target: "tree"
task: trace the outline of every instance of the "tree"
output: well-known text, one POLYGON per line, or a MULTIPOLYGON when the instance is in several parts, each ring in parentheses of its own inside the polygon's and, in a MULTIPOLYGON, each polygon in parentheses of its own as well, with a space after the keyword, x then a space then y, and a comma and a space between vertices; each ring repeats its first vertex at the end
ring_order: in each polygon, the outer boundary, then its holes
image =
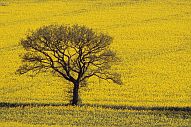
POLYGON ((113 81, 114 83, 121 84, 120 75, 111 71, 111 65, 118 60, 116 53, 110 50, 110 45, 112 41, 112 37, 104 34, 95 32, 91 29, 84 26, 72 25, 74 26, 55 25, 51 25, 47 26, 44 26, 38 29, 27 34, 25 38, 21 40, 20 44, 27 52, 23 54, 22 59, 23 64, 19 68, 17 71, 20 74, 24 74, 31 71, 35 75, 41 72, 46 72, 50 70, 53 74, 63 78, 73 84, 73 90, 72 105, 78 105, 79 93, 79 88, 86 83, 89 78, 93 76, 105 80, 109 81, 113 81))

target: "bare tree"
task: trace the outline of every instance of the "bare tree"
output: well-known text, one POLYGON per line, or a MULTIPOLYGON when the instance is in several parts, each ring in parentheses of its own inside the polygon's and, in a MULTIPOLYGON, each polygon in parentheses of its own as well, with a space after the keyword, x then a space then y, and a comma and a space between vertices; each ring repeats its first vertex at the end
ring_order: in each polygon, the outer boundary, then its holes
POLYGON ((21 44, 26 51, 26 52, 22 57, 22 61, 23 63, 16 72, 20 74, 24 74, 31 71, 33 74, 37 74, 41 72, 45 72, 49 70, 53 73, 72 83, 73 85, 73 90, 72 105, 78 105, 79 94, 79 90, 80 86, 86 82, 89 78, 93 76, 109 81, 113 81, 114 83, 121 84, 120 75, 110 70, 113 62, 116 62, 118 59, 113 51, 110 50, 110 46, 112 39, 110 36, 100 33, 99 34, 88 28, 84 26, 72 25, 74 26, 53 25, 45 26, 40 28, 35 31, 29 33, 25 38, 21 40, 21 44))

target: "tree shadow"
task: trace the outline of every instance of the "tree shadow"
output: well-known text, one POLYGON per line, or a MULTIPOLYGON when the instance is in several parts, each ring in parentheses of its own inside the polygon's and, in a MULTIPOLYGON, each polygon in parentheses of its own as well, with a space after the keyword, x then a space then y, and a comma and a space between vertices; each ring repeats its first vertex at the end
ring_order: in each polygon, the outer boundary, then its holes
MULTIPOLYGON (((81 104, 77 106, 84 107, 98 107, 110 109, 119 110, 139 110, 137 111, 143 110, 160 111, 180 111, 191 112, 191 107, 164 107, 166 106, 162 107, 153 107, 137 106, 126 106, 110 105, 93 104, 81 104)), ((0 102, 0 108, 3 107, 8 108, 21 107, 25 108, 23 107, 37 107, 54 106, 68 106, 71 104, 61 103, 16 103, 4 102, 0 102)))

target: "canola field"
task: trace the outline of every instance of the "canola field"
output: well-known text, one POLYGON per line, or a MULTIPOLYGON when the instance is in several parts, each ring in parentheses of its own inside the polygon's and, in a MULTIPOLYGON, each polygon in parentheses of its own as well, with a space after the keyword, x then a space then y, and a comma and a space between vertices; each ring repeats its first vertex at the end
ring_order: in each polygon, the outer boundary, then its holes
POLYGON ((64 107, 48 107, 35 107, 15 108, 0 108, 0 117, 1 119, 0 126, 5 127, 62 127, 78 127, 76 126, 85 127, 110 127, 108 126, 117 127, 155 127, 153 126, 162 127, 189 127, 190 123, 191 116, 188 112, 176 111, 146 111, 130 110, 126 110, 118 109, 118 110, 107 108, 107 109, 99 107, 74 107, 70 106, 64 107))
MULTIPOLYGON (((85 25, 93 29, 98 32, 103 32, 108 34, 114 38, 112 47, 118 54, 122 61, 117 67, 116 71, 122 74, 124 84, 120 86, 115 84, 93 79, 90 80, 88 87, 80 89, 80 96, 84 104, 118 105, 137 106, 178 106, 180 107, 191 106, 191 0, 99 0, 11 0, 0 0, 0 102, 29 102, 52 103, 67 103, 69 86, 67 82, 60 78, 54 77, 49 74, 42 74, 36 77, 15 75, 15 71, 21 64, 21 60, 19 56, 23 52, 22 48, 18 44, 29 30, 34 30, 44 25, 55 24, 74 24, 85 25)), ((108 115, 113 116, 113 111, 108 115)), ((37 116, 34 113, 31 117, 37 116)), ((61 116, 57 114, 56 118, 61 116)))

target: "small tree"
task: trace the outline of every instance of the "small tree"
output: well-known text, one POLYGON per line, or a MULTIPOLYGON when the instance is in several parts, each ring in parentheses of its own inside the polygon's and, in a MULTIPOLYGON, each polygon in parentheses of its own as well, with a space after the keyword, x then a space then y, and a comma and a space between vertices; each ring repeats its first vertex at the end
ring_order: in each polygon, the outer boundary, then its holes
POLYGON ((73 90, 72 105, 78 105, 79 93, 78 95, 80 86, 84 85, 88 79, 93 76, 109 81, 110 80, 117 84, 121 84, 120 75, 111 71, 110 72, 111 64, 117 60, 116 54, 112 51, 111 51, 109 47, 113 39, 109 36, 101 33, 99 34, 88 28, 84 26, 80 26, 76 25, 72 26, 54 25, 50 25, 48 26, 44 26, 40 28, 35 31, 29 33, 25 38, 21 40, 21 44, 26 51, 26 53, 22 57, 23 66, 22 64, 17 71, 20 74, 24 74, 31 71, 33 74, 37 74, 41 72, 45 72, 49 70, 53 73, 72 83, 73 85, 73 90))

